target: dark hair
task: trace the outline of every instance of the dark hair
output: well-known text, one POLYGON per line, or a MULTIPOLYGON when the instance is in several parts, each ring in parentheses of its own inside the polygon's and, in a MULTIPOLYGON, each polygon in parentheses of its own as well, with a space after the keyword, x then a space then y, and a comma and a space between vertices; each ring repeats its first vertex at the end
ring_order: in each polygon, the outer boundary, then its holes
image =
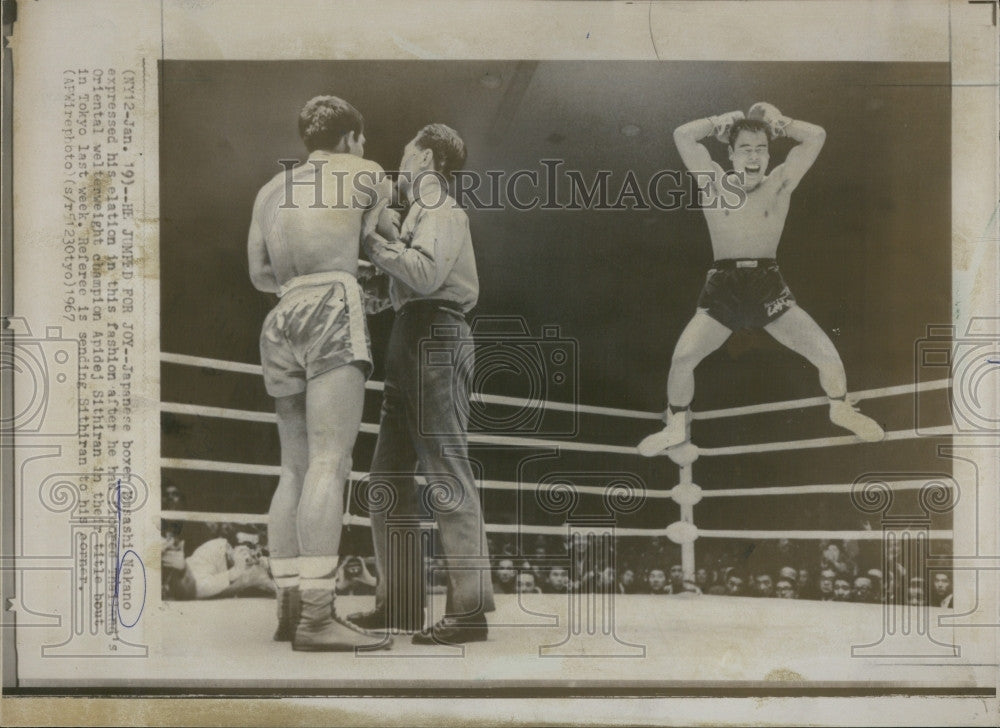
POLYGON ((730 128, 728 140, 731 147, 735 145, 736 140, 741 131, 758 132, 763 132, 771 139, 770 127, 767 123, 760 119, 741 118, 735 121, 730 128))
POLYGON ((433 155, 435 170, 448 177, 454 171, 462 168, 467 158, 467 152, 464 142, 455 130, 443 124, 436 123, 428 125, 421 129, 416 138, 415 143, 421 149, 430 149, 433 155))
POLYGON ((298 121, 299 133, 309 152, 317 150, 332 150, 339 144, 343 136, 352 131, 360 135, 364 128, 364 120, 359 111, 349 103, 335 96, 316 96, 308 101, 301 110, 298 121))

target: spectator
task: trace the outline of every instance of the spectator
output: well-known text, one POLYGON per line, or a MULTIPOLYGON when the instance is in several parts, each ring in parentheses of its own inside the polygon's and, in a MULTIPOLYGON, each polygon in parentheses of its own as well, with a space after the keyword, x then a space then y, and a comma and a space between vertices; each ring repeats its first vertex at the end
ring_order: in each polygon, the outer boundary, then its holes
POLYGON ((906 603, 907 574, 906 569, 902 562, 902 543, 895 541, 890 543, 886 553, 885 566, 884 585, 887 601, 896 604, 906 603))
POLYGON ((703 566, 697 569, 695 573, 695 582, 696 584, 702 592, 708 592, 713 585, 714 581, 708 569, 703 566))
POLYGON ((184 544, 180 537, 182 527, 180 522, 170 521, 162 521, 161 528, 161 562, 162 566, 161 587, 161 600, 180 599, 182 593, 191 588, 191 585, 183 586, 179 583, 184 577, 185 567, 184 544))
POLYGON ((933 588, 933 605, 939 607, 952 608, 953 594, 951 575, 946 572, 942 571, 936 571, 933 575, 932 590, 933 588))
POLYGON ((795 585, 799 599, 818 599, 819 597, 815 584, 812 583, 810 570, 806 568, 800 568, 797 572, 797 577, 795 585))
POLYGON ((592 577, 589 570, 588 546, 584 535, 579 532, 575 532, 563 539, 565 550, 570 559, 568 587, 570 591, 579 591, 584 584, 588 584, 592 577))
POLYGON ((569 579, 567 570, 563 567, 553 567, 549 570, 547 578, 542 584, 543 591, 546 593, 553 593, 564 594, 567 592, 569 579))
POLYGON ((593 582, 593 591, 600 593, 620 593, 616 573, 614 567, 608 567, 596 573, 593 582))
POLYGON ((513 561, 505 558, 499 562, 494 572, 493 587, 495 593, 504 593, 508 594, 515 593, 516 589, 516 574, 513 561))
POLYGON ((879 602, 885 602, 887 594, 884 590, 883 579, 883 574, 881 570, 872 568, 868 570, 865 575, 872 581, 872 586, 876 596, 875 595, 874 601, 879 602))
POLYGON ((634 594, 639 593, 639 585, 636 579, 634 570, 630 568, 626 568, 621 575, 619 583, 619 592, 625 594, 634 594))
POLYGON ((924 586, 924 580, 919 577, 912 577, 909 583, 908 596, 908 604, 912 606, 927 606, 927 601, 924 586))
POLYGON ((775 591, 777 597, 783 599, 796 599, 797 595, 795 589, 794 582, 786 578, 781 578, 776 582, 775 591))
POLYGON ((859 576, 854 580, 853 591, 853 601, 861 603, 875 603, 879 602, 878 593, 871 578, 867 576, 859 576))
POLYGON ((739 575, 734 573, 729 575, 726 581, 726 594, 729 596, 745 596, 745 584, 744 579, 739 575))
POLYGON ((161 535, 165 540, 169 539, 171 545, 175 546, 180 545, 183 549, 183 542, 180 540, 183 526, 182 522, 176 521, 171 521, 163 520, 161 523, 161 535))
POLYGON ((825 569, 820 572, 818 586, 819 584, 819 599, 823 601, 832 601, 834 597, 834 582, 836 578, 836 573, 830 569, 825 569))
POLYGON ((519 594, 542 594, 541 590, 535 583, 535 579, 534 574, 529 571, 523 571, 517 575, 516 582, 516 592, 519 594))
POLYGON ((184 499, 182 494, 178 487, 169 481, 165 481, 161 497, 161 510, 166 510, 175 511, 184 510, 184 499))
POLYGON ((755 585, 754 596, 759 597, 770 597, 774 596, 774 585, 772 577, 768 574, 761 574, 756 576, 755 581, 755 585))
MULTIPOLYGON (((370 572, 362 559, 354 556, 346 556, 341 561, 336 574, 335 590, 337 595, 374 595, 377 582, 375 578, 370 572)), ((433 570, 429 570, 432 574, 433 570)))
POLYGON ((670 567, 670 586, 669 593, 678 594, 685 592, 684 583, 684 574, 682 565, 678 564, 672 564, 670 567))
POLYGON ((835 577, 853 577, 855 569, 847 554, 843 552, 837 544, 829 543, 823 548, 820 564, 821 569, 828 569, 835 572, 835 577))
POLYGON ((651 569, 647 577, 648 593, 653 594, 667 594, 671 593, 667 581, 666 573, 661 569, 655 568, 651 569))
MULTIPOLYGON (((190 556, 196 548, 210 540, 217 538, 223 535, 220 531, 220 524, 212 522, 193 522, 171 521, 170 529, 175 535, 176 542, 181 544, 186 556, 190 556), (181 533, 183 529, 184 541, 181 540, 181 533)), ((168 479, 162 484, 161 501, 161 511, 185 511, 187 507, 185 496, 181 490, 168 479)))
POLYGON ((779 570, 778 578, 789 580, 793 585, 797 583, 798 575, 798 570, 794 567, 786 565, 779 570))
POLYGON ((833 601, 844 602, 852 601, 852 590, 851 583, 845 578, 838 577, 834 580, 833 589, 833 601))

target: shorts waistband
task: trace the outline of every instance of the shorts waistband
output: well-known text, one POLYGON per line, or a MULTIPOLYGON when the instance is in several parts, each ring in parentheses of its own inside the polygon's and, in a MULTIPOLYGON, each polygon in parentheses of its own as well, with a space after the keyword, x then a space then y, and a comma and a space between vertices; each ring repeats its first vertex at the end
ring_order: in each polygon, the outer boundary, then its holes
POLYGON ((764 259, 758 258, 752 259, 748 258, 746 259, 724 259, 713 261, 712 268, 718 269, 727 269, 750 268, 765 267, 778 264, 775 258, 764 259))
POLYGON ((284 296, 293 290, 298 288, 325 285, 337 282, 344 284, 346 288, 352 284, 356 287, 359 285, 355 276, 345 271, 326 271, 303 275, 292 278, 279 288, 278 294, 279 298, 284 296))
POLYGON ((447 299, 415 299, 407 302, 400 308, 398 313, 402 314, 409 313, 417 313, 436 310, 443 308, 460 316, 464 317, 465 313, 461 304, 455 301, 447 299))

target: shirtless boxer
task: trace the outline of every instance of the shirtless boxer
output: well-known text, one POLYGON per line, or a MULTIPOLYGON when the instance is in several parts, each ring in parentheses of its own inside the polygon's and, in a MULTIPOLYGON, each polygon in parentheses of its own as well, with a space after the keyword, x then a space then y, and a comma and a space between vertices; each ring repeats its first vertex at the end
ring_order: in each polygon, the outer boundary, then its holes
POLYGON ((372 369, 362 297, 356 277, 361 234, 378 202, 392 192, 379 164, 364 159, 363 117, 353 106, 334 96, 319 96, 306 103, 299 116, 299 132, 309 152, 307 163, 277 175, 260 190, 255 202, 248 242, 250 277, 256 289, 279 294, 280 300, 264 321, 259 341, 266 390, 275 400, 281 451, 281 476, 269 510, 269 538, 272 574, 279 589, 279 622, 275 640, 291 640, 295 651, 344 651, 390 644, 386 637, 375 638, 338 618, 333 603, 346 480, 351 470, 353 448, 361 421, 365 381, 372 369))
POLYGON ((808 359, 818 370, 820 383, 830 401, 831 422, 851 431, 866 443, 882 440, 885 432, 874 420, 860 413, 848 399, 844 366, 831 340, 813 319, 801 309, 783 279, 774 259, 789 207, 791 194, 817 157, 825 141, 825 131, 819 126, 784 116, 771 104, 759 103, 750 108, 748 119, 739 111, 690 122, 674 130, 674 140, 688 170, 712 175, 703 195, 703 209, 708 224, 715 261, 698 300, 698 309, 681 335, 674 350, 667 385, 668 406, 665 429, 646 437, 638 446, 639 453, 648 457, 686 441, 688 412, 695 391, 694 369, 704 358, 721 346, 736 329, 763 327, 774 339, 808 359), (728 143, 733 172, 723 181, 725 173, 699 141, 711 135, 728 143), (769 137, 786 136, 798 143, 788 154, 785 162, 767 174, 769 137), (740 206, 725 203, 733 200, 735 188, 741 188, 746 198, 740 206))

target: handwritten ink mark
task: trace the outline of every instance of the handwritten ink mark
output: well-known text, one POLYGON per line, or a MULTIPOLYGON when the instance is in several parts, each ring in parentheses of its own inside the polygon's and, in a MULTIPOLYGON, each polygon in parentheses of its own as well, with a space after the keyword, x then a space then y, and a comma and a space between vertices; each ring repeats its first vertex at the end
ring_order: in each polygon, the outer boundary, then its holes
POLYGON ((116 572, 114 592, 115 613, 118 619, 118 623, 125 628, 131 628, 135 626, 141 617, 145 604, 147 585, 145 567, 140 557, 134 550, 130 549, 121 554, 122 515, 121 502, 121 481, 119 477, 116 484, 116 506, 118 526, 116 537, 116 572), (126 623, 122 618, 119 597, 119 590, 122 568, 130 553, 138 563, 141 573, 143 585, 142 590, 142 600, 135 618, 131 623, 126 623))

